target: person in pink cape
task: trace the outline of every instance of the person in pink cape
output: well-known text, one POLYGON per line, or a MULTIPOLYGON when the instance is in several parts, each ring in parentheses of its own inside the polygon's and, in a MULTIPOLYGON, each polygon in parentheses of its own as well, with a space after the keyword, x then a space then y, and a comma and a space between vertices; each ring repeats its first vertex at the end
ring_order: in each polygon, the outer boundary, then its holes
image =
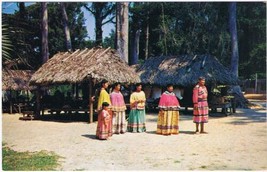
POLYGON ((196 123, 196 132, 198 135, 199 131, 199 123, 200 125, 200 133, 208 133, 204 131, 204 123, 207 123, 208 121, 208 117, 209 109, 207 100, 208 96, 208 92, 206 87, 205 84, 205 78, 201 77, 200 76, 198 84, 194 87, 193 92, 193 101, 194 105, 193 116, 193 122, 196 123))
POLYGON ((113 91, 110 95, 112 106, 112 108, 111 108, 113 112, 112 118, 113 128, 113 133, 118 134, 124 134, 126 131, 126 124, 125 113, 126 107, 123 95, 122 94, 120 91, 121 87, 121 84, 119 83, 115 83, 113 87, 113 91))
POLYGON ((178 100, 176 96, 173 91, 173 86, 172 84, 168 84, 167 86, 167 90, 161 95, 159 103, 159 111, 157 125, 157 129, 156 133, 159 134, 165 135, 178 134, 179 132, 179 124, 178 126, 179 120, 179 111, 180 105, 178 100))

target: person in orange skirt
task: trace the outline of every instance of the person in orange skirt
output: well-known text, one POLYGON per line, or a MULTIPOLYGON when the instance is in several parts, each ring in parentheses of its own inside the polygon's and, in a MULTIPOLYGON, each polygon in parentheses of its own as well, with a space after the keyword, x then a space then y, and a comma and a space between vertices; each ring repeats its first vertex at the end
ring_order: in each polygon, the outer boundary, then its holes
POLYGON ((204 123, 207 123, 208 121, 208 117, 209 109, 207 100, 208 96, 208 92, 206 87, 205 84, 205 78, 201 77, 200 76, 198 84, 194 87, 193 92, 193 101, 194 105, 193 116, 193 122, 196 123, 196 132, 198 135, 199 131, 199 123, 200 125, 200 133, 208 133, 204 131, 204 123))
POLYGON ((110 137, 112 136, 112 131, 111 122, 110 122, 112 119, 111 115, 109 113, 109 109, 108 111, 109 104, 107 102, 103 102, 102 105, 102 110, 99 112, 98 117, 98 122, 97 126, 96 137, 101 140, 106 140, 110 137))

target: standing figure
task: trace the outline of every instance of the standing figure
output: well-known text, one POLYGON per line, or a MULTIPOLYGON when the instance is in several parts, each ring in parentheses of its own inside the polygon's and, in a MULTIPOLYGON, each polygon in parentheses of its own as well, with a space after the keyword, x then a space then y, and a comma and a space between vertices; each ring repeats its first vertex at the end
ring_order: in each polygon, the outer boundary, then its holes
POLYGON ((130 104, 131 110, 129 116, 127 130, 130 132, 144 132, 146 131, 145 122, 145 103, 146 99, 145 94, 142 90, 142 86, 139 82, 137 85, 136 83, 136 88, 135 92, 132 93, 130 97, 130 104))
POLYGON ((101 83, 101 88, 98 100, 98 103, 97 110, 101 110, 102 108, 102 103, 105 102, 107 102, 110 106, 111 104, 110 96, 106 90, 108 88, 109 84, 107 80, 103 80, 101 83))
POLYGON ((112 136, 111 123, 110 121, 112 120, 110 115, 108 109, 109 104, 107 102, 103 102, 102 104, 102 108, 98 114, 98 122, 97 126, 96 137, 101 140, 105 140, 112 136))
POLYGON ((120 83, 115 83, 114 86, 113 91, 110 95, 112 106, 113 115, 112 116, 113 129, 113 133, 118 134, 124 134, 126 131, 126 125, 125 114, 126 106, 124 100, 124 98, 121 92, 120 93, 121 85, 120 83))
POLYGON ((193 100, 194 106, 193 115, 193 122, 196 123, 196 133, 199 133, 199 123, 201 126, 200 133, 206 133, 204 130, 204 123, 207 123, 208 121, 208 115, 209 109, 207 100, 208 94, 207 87, 206 89, 205 82, 205 78, 201 77, 200 76, 198 84, 194 87, 193 92, 193 100))
MULTIPOLYGON (((110 110, 111 106, 111 103, 110 96, 106 90, 108 88, 109 84, 107 80, 103 80, 101 83, 101 88, 98 100, 98 104, 97 108, 98 112, 102 110, 102 106, 103 102, 107 102, 109 104, 109 108, 108 109, 110 116, 111 114, 111 119, 112 119, 112 111, 110 110)), ((112 120, 111 121, 110 119, 110 123, 109 127, 111 127, 110 131, 111 130, 112 131, 112 120)))
POLYGON ((159 103, 159 107, 160 111, 159 110, 157 125, 157 129, 156 133, 159 134, 165 135, 178 134, 179 132, 179 124, 178 126, 179 120, 179 111, 180 105, 178 100, 176 96, 173 91, 173 86, 172 84, 168 84, 167 86, 167 90, 161 95, 159 103))

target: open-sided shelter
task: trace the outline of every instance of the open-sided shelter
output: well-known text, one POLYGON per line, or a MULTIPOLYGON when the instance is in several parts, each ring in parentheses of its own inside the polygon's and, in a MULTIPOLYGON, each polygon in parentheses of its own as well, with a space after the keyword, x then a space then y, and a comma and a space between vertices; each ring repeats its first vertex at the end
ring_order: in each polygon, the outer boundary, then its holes
MULTIPOLYGON (((108 80, 111 83, 117 82, 126 83, 135 83, 140 82, 140 77, 136 74, 135 70, 128 66, 128 64, 123 60, 120 57, 116 50, 110 48, 94 47, 96 48, 89 49, 77 50, 73 52, 60 52, 56 54, 38 69, 34 74, 31 79, 30 83, 34 85, 41 86, 47 86, 57 84, 64 84, 89 83, 89 97, 93 96, 92 95, 92 85, 104 79, 108 80)), ((93 108, 91 103, 90 108, 90 122, 94 121, 93 120, 93 108)))

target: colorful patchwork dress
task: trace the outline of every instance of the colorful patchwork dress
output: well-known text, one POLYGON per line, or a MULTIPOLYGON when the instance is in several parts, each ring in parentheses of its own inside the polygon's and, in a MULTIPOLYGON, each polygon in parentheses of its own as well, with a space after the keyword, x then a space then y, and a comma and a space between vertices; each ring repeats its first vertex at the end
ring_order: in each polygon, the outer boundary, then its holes
POLYGON ((135 92, 131 94, 130 99, 131 110, 129 116, 128 122, 127 129, 129 132, 144 132, 146 131, 145 122, 145 102, 146 100, 145 93, 142 91, 138 92, 135 92), (136 102, 139 101, 141 100, 144 102, 138 102, 140 103, 136 102))
POLYGON ((125 133, 126 131, 126 123, 125 114, 126 106, 125 104, 123 95, 119 92, 113 91, 110 95, 112 106, 112 108, 111 108, 113 112, 112 117, 113 129, 113 133, 119 134, 120 133, 125 133))
POLYGON ((178 112, 180 105, 178 99, 177 99, 175 94, 172 92, 165 91, 161 96, 159 103, 159 106, 160 110, 158 116, 157 126, 157 130, 156 133, 159 134, 165 135, 178 134, 179 132, 179 124, 178 126, 179 120, 179 110, 178 112))
POLYGON ((208 94, 208 92, 205 86, 202 86, 196 85, 193 90, 193 101, 194 105, 193 116, 193 122, 196 123, 207 123, 208 121, 208 115, 209 109, 207 100, 208 94))
POLYGON ((112 136, 112 132, 110 124, 111 124, 111 116, 108 111, 104 110, 103 110, 99 112, 98 119, 97 129, 96 133, 96 137, 99 139, 106 139, 111 136, 112 136))

